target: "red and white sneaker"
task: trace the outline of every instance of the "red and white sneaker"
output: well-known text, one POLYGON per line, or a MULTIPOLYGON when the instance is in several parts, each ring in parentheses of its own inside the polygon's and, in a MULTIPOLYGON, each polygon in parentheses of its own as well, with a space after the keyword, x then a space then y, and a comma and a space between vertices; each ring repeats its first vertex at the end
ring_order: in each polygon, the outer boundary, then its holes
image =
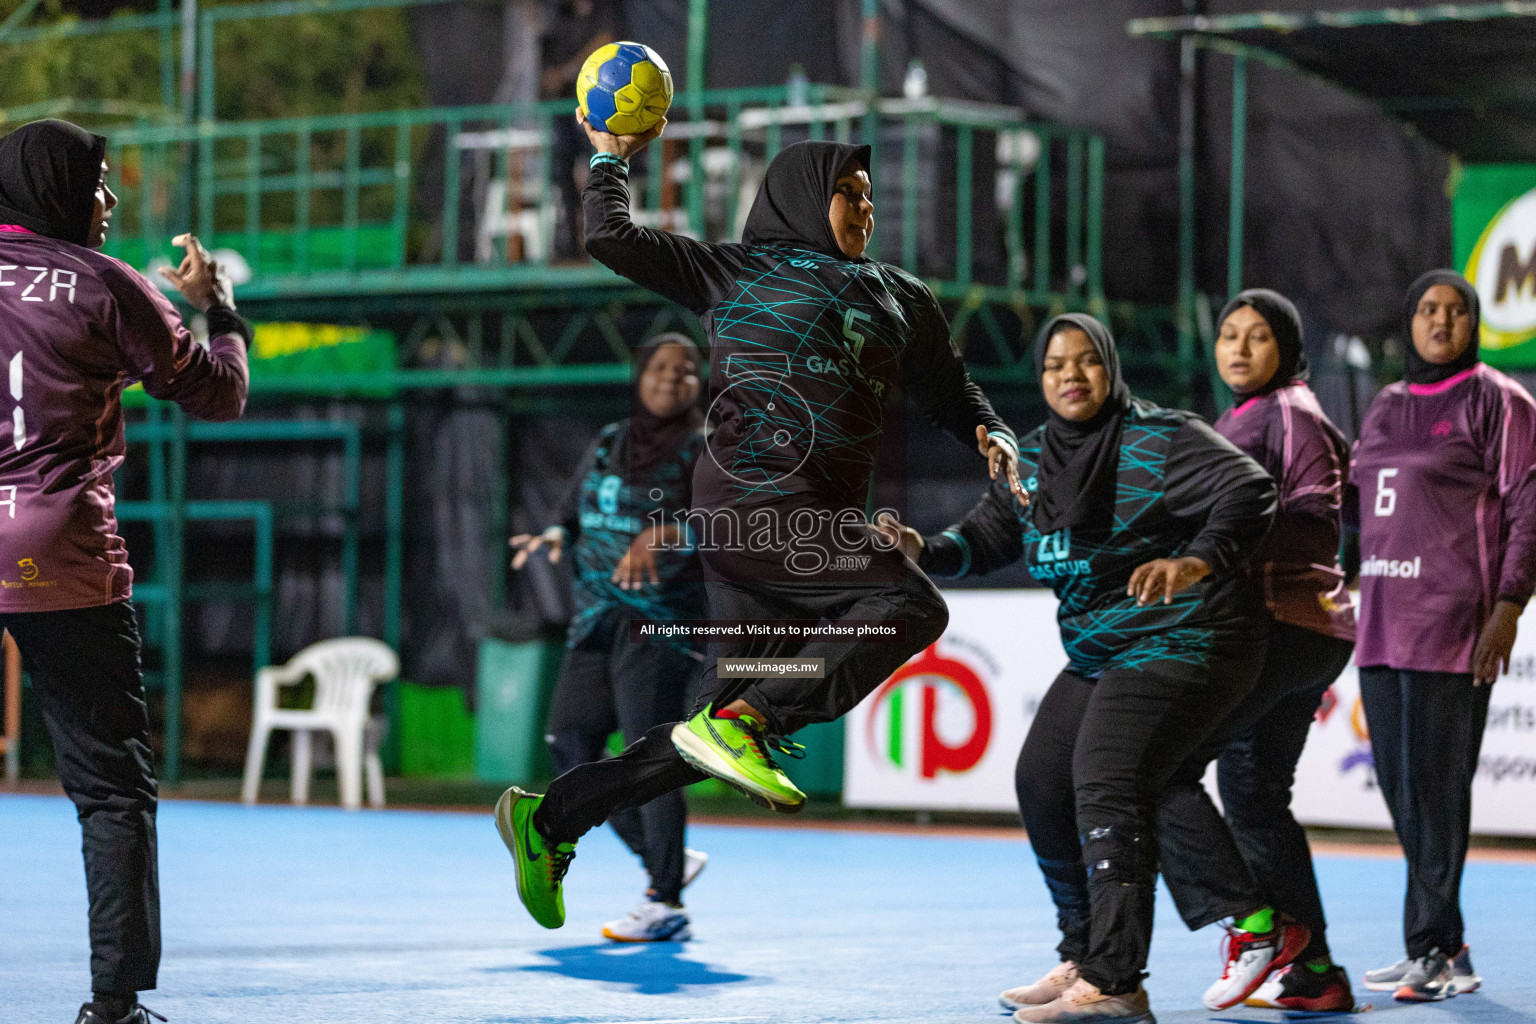
POLYGON ((1277 917, 1273 931, 1262 934, 1255 934, 1228 927, 1223 950, 1225 961, 1223 973, 1204 995, 1204 1005, 1210 1010, 1224 1010, 1242 1002, 1255 992, 1271 973, 1293 962, 1310 941, 1310 931, 1306 926, 1287 918, 1277 917))
POLYGON ((1246 1006, 1316 1012, 1352 1012, 1355 1004, 1349 981, 1343 969, 1337 965, 1332 965, 1324 972, 1315 972, 1303 964, 1293 963, 1272 973, 1244 1002, 1246 1006))

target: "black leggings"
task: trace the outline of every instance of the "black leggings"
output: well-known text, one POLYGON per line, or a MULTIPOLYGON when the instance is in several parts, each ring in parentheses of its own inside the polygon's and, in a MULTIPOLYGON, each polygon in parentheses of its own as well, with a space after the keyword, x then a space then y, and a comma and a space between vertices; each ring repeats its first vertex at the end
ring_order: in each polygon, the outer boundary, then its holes
POLYGON ((1083 977, 1107 994, 1133 993, 1140 985, 1149 952, 1158 861, 1158 803, 1166 783, 1183 762, 1252 687, 1259 670, 1262 647, 1248 642, 1219 650, 1208 670, 1174 665, 1167 674, 1137 670, 1109 670, 1094 681, 1066 670, 1057 677, 1039 706, 1019 758, 1015 777, 1022 817, 1057 910, 1063 938, 1058 950, 1064 960, 1076 961, 1083 977))
POLYGON ((140 667, 140 642, 133 607, 127 602, 74 610, 0 614, 0 626, 14 637, 53 742, 61 784, 78 811, 89 903, 92 991, 126 997, 155 988, 161 949, 156 830, 157 788, 152 766, 147 713, 140 667))
POLYGON ((1407 886, 1404 904, 1404 936, 1407 955, 1418 958, 1436 949, 1454 957, 1465 940, 1459 896, 1470 827, 1472 783, 1479 759, 1492 687, 1473 685, 1471 674, 1400 670, 1383 667, 1365 667, 1360 670, 1361 695, 1370 735, 1376 775, 1407 861, 1407 886))
MULTIPOLYGON (((558 774, 604 756, 607 737, 618 729, 628 745, 660 723, 677 721, 686 709, 688 685, 699 664, 689 653, 666 644, 630 642, 625 621, 613 615, 566 655, 552 701, 546 739, 558 774)), ((673 790, 639 807, 615 811, 608 821, 625 845, 644 862, 655 898, 672 904, 681 901, 687 809, 682 790, 673 790)))
MULTIPOLYGON (((710 619, 741 621, 776 619, 845 620, 904 620, 906 637, 900 642, 849 643, 827 640, 755 639, 712 645, 707 655, 694 711, 709 705, 721 708, 740 698, 767 716, 769 732, 787 735, 811 723, 834 721, 848 712, 911 656, 937 640, 947 626, 948 613, 941 596, 924 574, 903 559, 893 582, 867 585, 765 584, 750 586, 711 581, 706 584, 710 619), (720 679, 715 668, 718 657, 787 658, 824 658, 824 679, 720 679)), ((552 842, 573 842, 621 808, 642 806, 656 797, 707 777, 684 761, 671 742, 672 722, 657 726, 615 758, 584 764, 562 775, 551 784, 535 817, 536 828, 552 842)))
POLYGON ((1273 626, 1259 683, 1218 729, 1181 767, 1164 791, 1160 806, 1159 837, 1163 875, 1182 918, 1192 930, 1269 905, 1308 926, 1312 938, 1301 959, 1327 959, 1326 924, 1306 834, 1290 810, 1295 769, 1321 698, 1347 664, 1353 643, 1279 622, 1273 626), (1228 829, 1219 828, 1220 819, 1202 783, 1208 764, 1218 756, 1219 786, 1228 829))

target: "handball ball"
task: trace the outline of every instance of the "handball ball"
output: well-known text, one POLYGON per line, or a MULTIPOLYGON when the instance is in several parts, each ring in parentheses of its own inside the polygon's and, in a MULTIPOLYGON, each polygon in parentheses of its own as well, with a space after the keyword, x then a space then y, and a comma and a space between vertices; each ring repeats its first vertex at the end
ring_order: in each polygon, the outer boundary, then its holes
POLYGON ((587 122, 596 130, 618 135, 639 134, 649 130, 663 118, 670 106, 673 95, 672 79, 666 64, 654 50, 642 44, 631 42, 619 42, 605 45, 592 53, 585 62, 578 77, 577 96, 581 111, 587 122))

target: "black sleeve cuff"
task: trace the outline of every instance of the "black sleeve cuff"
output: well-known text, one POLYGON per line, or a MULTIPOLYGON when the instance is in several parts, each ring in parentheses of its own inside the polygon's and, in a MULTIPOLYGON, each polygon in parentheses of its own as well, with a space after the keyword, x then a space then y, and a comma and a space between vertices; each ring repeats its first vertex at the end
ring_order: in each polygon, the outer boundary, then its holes
POLYGON ((971 552, 969 543, 958 530, 950 529, 924 538, 924 546, 919 555, 918 566, 926 573, 933 576, 958 577, 965 575, 970 566, 971 552))
POLYGON ((254 335, 249 323, 233 309, 227 306, 216 305, 209 308, 205 314, 207 320, 210 337, 229 334, 239 335, 249 349, 254 335))

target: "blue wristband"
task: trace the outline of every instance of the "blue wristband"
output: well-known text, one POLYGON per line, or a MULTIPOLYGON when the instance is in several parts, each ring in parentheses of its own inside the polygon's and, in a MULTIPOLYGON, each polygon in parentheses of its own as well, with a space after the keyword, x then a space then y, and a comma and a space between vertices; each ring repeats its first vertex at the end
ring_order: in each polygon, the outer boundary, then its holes
POLYGON ((987 437, 991 440, 995 441, 1011 449, 1016 458, 1018 455, 1018 446, 1016 440, 1008 434, 1000 431, 993 430, 987 432, 987 437))
POLYGON ((589 163, 589 169, 596 169, 600 166, 606 165, 613 166, 619 171, 627 175, 629 168, 627 160, 615 154, 604 152, 595 153, 589 163))

